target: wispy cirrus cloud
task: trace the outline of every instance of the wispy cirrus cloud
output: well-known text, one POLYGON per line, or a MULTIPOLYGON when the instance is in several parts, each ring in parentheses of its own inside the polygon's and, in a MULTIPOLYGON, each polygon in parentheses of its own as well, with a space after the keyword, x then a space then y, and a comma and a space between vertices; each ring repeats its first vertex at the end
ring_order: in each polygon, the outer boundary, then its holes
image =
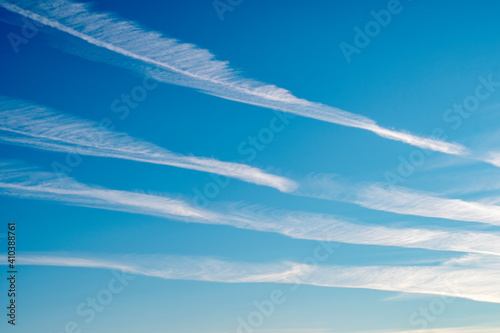
POLYGON ((269 186, 285 192, 293 191, 298 185, 294 182, 286 178, 266 173, 257 168, 242 164, 221 161, 211 158, 206 158, 177 154, 148 142, 131 137, 126 134, 109 130, 99 123, 60 113, 45 107, 37 106, 5 97, 0 97, 0 142, 33 147, 39 149, 61 152, 72 152, 80 154, 123 159, 155 164, 167 165, 182 168, 217 174, 260 185, 269 186))
POLYGON ((41 172, 34 169, 20 167, 5 161, 0 167, 0 195, 5 195, 22 198, 53 201, 71 205, 118 211, 162 217, 175 220, 216 225, 224 225, 238 228, 263 232, 273 232, 297 239, 338 242, 354 244, 419 248, 440 251, 453 251, 496 255, 500 255, 500 235, 493 233, 475 232, 464 230, 431 230, 415 228, 398 228, 358 223, 345 218, 322 214, 304 212, 264 209, 249 205, 219 204, 210 209, 196 207, 183 200, 148 194, 106 189, 79 183, 70 178, 65 178, 49 172, 41 172))
MULTIPOLYGON (((83 41, 103 50, 127 58, 128 62, 122 59, 115 61, 109 60, 109 54, 102 56, 93 51, 91 57, 95 60, 103 61, 130 69, 144 71, 145 66, 162 69, 163 73, 155 73, 155 80, 195 88, 212 95, 227 99, 264 107, 336 124, 367 130, 387 139, 398 141, 422 148, 454 155, 468 155, 468 150, 460 144, 446 142, 435 138, 419 136, 405 132, 385 128, 379 125, 372 119, 333 107, 297 98, 287 90, 254 80, 244 78, 228 66, 227 62, 215 60, 213 55, 208 51, 144 29, 134 22, 125 21, 111 14, 91 12, 88 5, 63 0, 53 1, 41 1, 25 0, 13 2, 1 0, 0 5, 9 11, 30 19, 83 41)), ((80 51, 83 56, 85 51, 80 51)))
POLYGON ((483 223, 500 226, 500 206, 479 202, 474 202, 442 197, 437 194, 413 190, 408 188, 396 186, 390 186, 380 183, 368 183, 354 184, 330 174, 318 174, 302 182, 301 188, 293 194, 302 196, 353 203, 371 209, 401 214, 438 218, 453 220, 483 223))
POLYGON ((271 263, 251 263, 229 262, 213 258, 199 257, 183 257, 159 255, 129 255, 121 258, 102 259, 79 257, 46 255, 42 254, 28 255, 20 254, 17 260, 19 265, 31 265, 119 269, 127 273, 167 279, 174 279, 232 283, 272 283, 295 284, 342 288, 356 288, 422 294, 432 294, 463 298, 484 302, 500 303, 500 286, 498 282, 500 275, 500 262, 498 257, 470 255, 450 260, 438 266, 315 266, 291 262, 271 263))

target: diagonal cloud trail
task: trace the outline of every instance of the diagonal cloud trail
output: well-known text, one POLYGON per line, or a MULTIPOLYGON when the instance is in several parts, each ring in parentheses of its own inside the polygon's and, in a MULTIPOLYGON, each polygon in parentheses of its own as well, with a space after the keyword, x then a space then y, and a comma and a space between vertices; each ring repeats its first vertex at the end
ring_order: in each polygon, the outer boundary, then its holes
POLYGON ((0 0, 0 6, 7 10, 72 36, 103 50, 125 57, 128 61, 119 60, 115 61, 109 60, 109 56, 100 56, 93 52, 91 57, 95 60, 102 61, 130 69, 144 71, 144 65, 162 69, 163 73, 155 73, 155 80, 198 89, 206 93, 230 100, 269 108, 323 121, 367 130, 387 139, 399 141, 422 148, 454 155, 468 155, 468 150, 460 144, 450 143, 437 139, 417 136, 409 133, 388 129, 378 125, 371 119, 333 107, 295 97, 289 91, 254 80, 243 78, 230 68, 226 62, 214 60, 214 56, 208 51, 191 44, 182 43, 174 39, 165 37, 158 33, 147 31, 135 23, 122 20, 111 14, 101 13, 93 13, 86 4, 76 3, 64 0, 46 1, 21 0, 14 3, 4 0, 0 0))
POLYGON ((352 184, 331 174, 318 174, 301 183, 301 188, 293 193, 295 195, 314 198, 352 203, 366 208, 393 213, 471 222, 477 222, 500 226, 500 207, 494 203, 466 201, 441 197, 436 194, 413 190, 408 188, 377 183, 352 184))
MULTIPOLYGON (((431 294, 463 298, 483 302, 500 303, 500 262, 498 258, 478 255, 468 255, 447 261, 438 266, 329 266, 307 265, 293 262, 271 263, 250 263, 230 262, 204 257, 188 257, 161 255, 129 255, 116 259, 102 259, 36 254, 20 254, 17 260, 18 264, 27 265, 95 268, 121 270, 126 273, 170 280, 187 280, 230 283, 274 283, 344 288, 357 288, 423 294, 431 294)), ((5 266, 6 260, 2 260, 5 266)))
POLYGON ((174 153, 150 143, 133 138, 125 134, 108 130, 98 123, 59 113, 49 109, 10 99, 0 97, 0 142, 33 147, 40 149, 61 152, 75 152, 79 154, 124 159, 155 164, 165 165, 217 174, 238 179, 255 184, 272 187, 284 192, 289 192, 297 188, 297 184, 286 178, 266 173, 257 168, 242 164, 220 161, 215 159, 181 155, 174 153))
POLYGON ((229 204, 220 204, 213 209, 198 208, 182 200, 147 194, 99 188, 79 183, 70 178, 63 178, 53 173, 43 172, 17 166, 10 163, 0 163, 0 195, 40 200, 48 200, 78 206, 156 216, 175 220, 214 225, 224 225, 253 231, 277 233, 291 238, 310 240, 348 243, 353 244, 419 248, 438 251, 452 251, 485 254, 500 256, 500 235, 495 233, 474 232, 463 230, 457 231, 447 230, 430 230, 414 228, 397 228, 356 223, 339 217, 314 213, 295 212, 265 209, 259 209, 252 206, 243 207, 229 204))

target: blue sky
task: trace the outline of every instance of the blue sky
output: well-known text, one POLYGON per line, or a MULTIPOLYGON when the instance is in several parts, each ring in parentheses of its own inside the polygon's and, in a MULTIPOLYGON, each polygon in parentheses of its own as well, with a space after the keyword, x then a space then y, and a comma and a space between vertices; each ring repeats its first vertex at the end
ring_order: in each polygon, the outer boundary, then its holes
MULTIPOLYGON (((17 221, 19 276, 18 316, 15 328, 1 320, 2 331, 34 332, 194 332, 367 333, 410 332, 424 327, 431 332, 498 332, 499 289, 500 157, 499 137, 500 81, 498 4, 491 1, 479 6, 473 2, 361 1, 350 3, 279 1, 171 1, 154 3, 105 1, 82 3, 63 1, 0 1, 0 150, 0 195, 4 228, 0 233, 4 244, 8 221, 17 221), (356 34, 371 25, 379 27, 366 46, 357 45, 356 34), (373 12, 392 17, 385 27, 375 24, 373 12), (341 46, 348 44, 358 50, 346 58, 341 46), (95 297, 96 308, 87 303, 95 297)), ((8 290, 5 278, 0 288, 8 290)))

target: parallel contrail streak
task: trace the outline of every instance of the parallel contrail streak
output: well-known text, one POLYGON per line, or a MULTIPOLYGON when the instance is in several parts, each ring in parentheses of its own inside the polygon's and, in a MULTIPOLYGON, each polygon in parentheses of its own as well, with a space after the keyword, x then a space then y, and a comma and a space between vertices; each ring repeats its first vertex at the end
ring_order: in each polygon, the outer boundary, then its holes
POLYGON ((297 188, 297 184, 286 178, 266 173, 257 168, 242 164, 229 162, 225 162, 210 158, 204 158, 177 154, 148 142, 130 137, 126 134, 112 131, 102 127, 98 123, 63 114, 49 109, 10 99, 0 97, 0 142, 26 146, 51 151, 72 153, 130 160, 154 164, 167 165, 182 168, 217 174, 260 185, 269 186, 284 192, 289 192, 297 188))
MULTIPOLYGON (((165 70, 164 75, 159 74, 156 79, 165 82, 197 88, 209 94, 232 100, 282 111, 337 124, 368 130, 382 137, 402 142, 422 148, 454 155, 468 155, 467 149, 459 144, 445 142, 437 139, 421 137, 409 133, 392 130, 379 126, 371 119, 329 106, 297 98, 284 89, 240 77, 223 62, 214 60, 213 55, 190 44, 183 44, 155 33, 145 31, 134 23, 120 20, 108 14, 96 14, 89 11, 85 5, 62 0, 52 7, 43 9, 39 2, 20 1, 16 4, 1 0, 0 5, 8 10, 68 34, 98 47, 157 68, 165 70), (36 11, 45 13, 46 17, 36 11)), ((122 64, 118 66, 134 67, 132 63, 127 65, 122 64)), ((45 2, 46 7, 51 5, 51 2, 45 2)))
POLYGON ((175 220, 214 225, 222 225, 254 231, 276 233, 296 239, 347 243, 354 244, 419 248, 438 251, 453 251, 494 255, 500 256, 500 235, 495 233, 476 232, 464 230, 431 230, 415 228, 398 228, 356 223, 343 218, 324 214, 266 209, 261 209, 246 205, 218 204, 212 209, 198 207, 183 200, 161 196, 100 188, 79 183, 70 178, 58 177, 56 174, 23 169, 7 163, 0 170, 0 195, 41 200, 48 200, 78 206, 156 216, 175 220))
POLYGON ((309 265, 290 262, 272 264, 229 262, 210 258, 170 256, 164 255, 129 255, 122 259, 101 259, 37 254, 39 255, 21 255, 18 259, 20 265, 75 267, 121 270, 125 273, 159 278, 169 280, 187 280, 232 283, 277 283, 291 285, 291 290, 300 285, 310 285, 323 287, 356 288, 422 294, 432 294, 463 298, 483 302, 500 303, 500 287, 498 283, 500 272, 498 259, 493 263, 493 267, 485 267, 490 263, 491 258, 478 256, 468 256, 448 261, 439 266, 331 266, 309 265), (470 264, 471 259, 474 263, 470 264))

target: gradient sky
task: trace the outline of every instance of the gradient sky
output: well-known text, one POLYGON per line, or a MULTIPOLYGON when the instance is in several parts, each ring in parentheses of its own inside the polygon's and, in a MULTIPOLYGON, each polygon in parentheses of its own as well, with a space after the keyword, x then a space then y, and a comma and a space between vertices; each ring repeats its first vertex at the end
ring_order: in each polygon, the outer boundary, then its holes
MULTIPOLYGON (((410 228, 500 236, 500 181, 500 131, 500 86, 494 88, 467 118, 446 111, 474 94, 487 78, 500 83, 500 25, 497 2, 401 1, 399 14, 347 63, 339 45, 343 42, 354 45, 355 27, 364 28, 373 18, 369 12, 387 9, 389 1, 359 1, 353 2, 243 1, 225 13, 221 22, 212 1, 96 1, 90 7, 93 12, 110 13, 121 20, 138 23, 145 31, 153 31, 209 51, 245 77, 289 90, 296 97, 338 108, 375 120, 379 126, 429 138, 437 128, 447 136, 439 139, 468 148, 469 154, 455 155, 426 150, 425 160, 406 176, 400 174, 402 160, 423 149, 367 131, 302 116, 288 117, 268 108, 212 96, 198 87, 187 87, 152 80, 155 86, 124 118, 112 103, 144 83, 146 68, 53 28, 44 27, 15 50, 8 37, 12 32, 22 37, 23 17, 4 8, 17 1, 0 1, 0 95, 5 99, 96 122, 106 118, 116 131, 179 154, 245 164, 299 184, 298 190, 286 193, 271 187, 223 177, 224 185, 202 208, 222 214, 256 212, 258 220, 275 217, 272 212, 303 212, 306 226, 311 225, 307 213, 335 216, 358 225, 410 228), (388 173, 402 177, 396 185, 427 200, 418 209, 407 203, 396 203, 411 213, 396 213, 390 204, 367 199, 358 193, 387 182, 388 173), (426 208, 439 198, 476 202, 489 209, 483 217, 452 202, 437 215, 426 208), (272 139, 251 150, 252 138, 271 129, 272 139), (318 181, 318 177, 329 177, 333 183, 318 181), (453 218, 452 212, 473 217, 453 218), (318 191, 318 182, 331 192, 318 191), (272 124, 284 125, 273 131, 272 124)), ((247 319, 256 309, 254 302, 267 301, 272 290, 282 290, 286 300, 253 332, 305 333, 396 332, 420 329, 411 316, 442 303, 440 295, 393 291, 373 287, 345 288, 304 285, 294 291, 285 283, 232 283, 160 278, 138 274, 89 324, 76 312, 79 305, 108 287, 116 268, 57 267, 39 264, 19 267, 18 325, 10 327, 2 314, 1 331, 63 333, 67 324, 74 321, 83 332, 180 332, 193 333, 238 332, 240 318, 247 319)), ((314 255, 319 241, 223 225, 203 224, 148 212, 143 206, 128 212, 115 207, 99 209, 94 202, 85 204, 66 201, 63 194, 42 198, 28 193, 23 196, 1 185, 2 228, 0 234, 4 238, 8 221, 17 221, 18 255, 101 259, 120 262, 132 254, 153 261, 157 255, 216 258, 224 262, 274 265, 284 262, 301 262, 314 255)), ((173 198, 196 206, 209 184, 216 184, 212 173, 122 158, 82 155, 80 164, 65 170, 71 178, 94 189, 110 189, 173 198)), ((349 267, 446 267, 452 260, 467 257, 474 252, 332 242, 336 249, 321 265, 349 267)), ((485 302, 459 297, 425 323, 436 332, 495 332, 499 330, 500 293, 491 289, 497 301, 485 302)), ((68 152, 36 148, 32 143, 12 145, 0 137, 1 164, 34 167, 35 172, 53 172, 54 163, 67 164, 68 152)), ((477 258, 476 268, 498 270, 498 254, 477 258)), ((6 304, 6 279, 1 279, 2 304, 6 304)), ((393 202, 399 197, 388 187, 386 201, 393 202)), ((11 182, 2 165, 1 184, 11 182)), ((369 282, 374 277, 368 274, 359 278, 369 282)), ((25 175, 36 184, 36 174, 25 175)))

